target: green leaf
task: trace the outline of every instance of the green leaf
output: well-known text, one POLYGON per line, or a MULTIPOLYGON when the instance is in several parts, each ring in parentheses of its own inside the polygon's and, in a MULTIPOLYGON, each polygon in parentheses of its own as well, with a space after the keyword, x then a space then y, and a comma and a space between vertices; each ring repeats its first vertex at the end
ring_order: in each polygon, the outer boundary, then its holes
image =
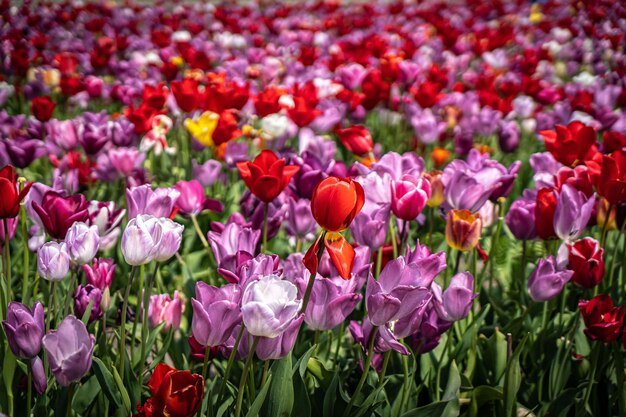
POLYGON ((485 404, 492 401, 499 401, 503 399, 502 389, 499 387, 494 387, 483 385, 475 388, 472 392, 472 396, 471 401, 469 407, 469 417, 479 417, 479 409, 485 404))
POLYGON ((339 381, 339 373, 335 371, 335 373, 328 388, 324 397, 323 406, 323 417, 333 417, 336 403, 337 396, 337 392, 339 381))
POLYGON ((112 366, 113 372, 113 377, 121 396, 124 407, 129 413, 131 410, 131 403, 129 395, 119 374, 116 368, 112 366))
POLYGON ((270 374, 266 383, 261 389, 259 393, 252 404, 245 417, 256 417, 258 414, 264 402, 268 392, 273 376, 270 374))
POLYGON ((151 351, 151 348, 155 342, 156 338, 167 323, 163 322, 154 328, 150 330, 146 343, 145 354, 143 358, 141 358, 141 348, 139 347, 134 350, 133 357, 133 368, 138 368, 140 364, 144 362, 151 351))
POLYGON ((516 348, 508 362, 504 382, 504 387, 503 391, 504 395, 504 409, 506 417, 515 417, 517 412, 517 395, 521 382, 521 369, 519 361, 522 349, 528 338, 528 333, 522 340, 516 348))
POLYGON ((292 411, 294 402, 294 392, 292 372, 292 363, 291 352, 287 356, 279 360, 275 361, 271 368, 271 372, 273 379, 269 390, 268 407, 268 411, 267 415, 279 417, 289 417, 292 411))
POLYGON ((89 325, 88 324, 88 321, 91 314, 91 312, 93 308, 93 304, 94 300, 92 299, 91 299, 81 319, 85 326, 89 325))
POLYGON ((458 416, 460 407, 458 398, 461 385, 461 377, 455 362, 453 360, 450 365, 446 387, 441 401, 432 403, 425 406, 413 409, 401 415, 401 417, 454 417, 458 416))
POLYGON ((297 404, 297 413, 298 417, 311 417, 311 403, 307 389, 304 377, 296 377, 294 380, 294 403, 297 404))
POLYGON ((4 354, 3 367, 2 371, 3 373, 3 379, 8 399, 11 403, 13 400, 13 379, 15 374, 15 370, 17 365, 17 361, 15 357, 7 346, 4 354))
POLYGON ((312 346, 309 350, 302 355, 296 363, 294 367, 294 374, 296 369, 298 369, 301 378, 304 378, 305 374, 306 373, 309 360, 315 350, 316 346, 312 346))
POLYGON ((92 368, 101 388, 108 399, 116 408, 120 408, 122 405, 122 401, 120 395, 115 386, 115 382, 113 376, 106 365, 99 358, 95 357, 93 359, 93 364, 92 368))
POLYGON ((80 414, 85 414, 94 402, 101 389, 96 375, 92 375, 87 381, 78 388, 74 394, 72 404, 72 409, 80 414))

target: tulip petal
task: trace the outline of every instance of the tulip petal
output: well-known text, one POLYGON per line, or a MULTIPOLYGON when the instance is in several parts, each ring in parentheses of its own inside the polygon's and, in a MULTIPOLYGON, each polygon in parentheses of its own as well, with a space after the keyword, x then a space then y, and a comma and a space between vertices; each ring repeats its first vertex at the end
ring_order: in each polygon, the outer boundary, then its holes
POLYGON ((327 233, 324 242, 326 248, 335 267, 339 273, 340 276, 345 280, 349 279, 354 262, 355 254, 354 248, 350 244, 342 235, 335 233, 327 233))

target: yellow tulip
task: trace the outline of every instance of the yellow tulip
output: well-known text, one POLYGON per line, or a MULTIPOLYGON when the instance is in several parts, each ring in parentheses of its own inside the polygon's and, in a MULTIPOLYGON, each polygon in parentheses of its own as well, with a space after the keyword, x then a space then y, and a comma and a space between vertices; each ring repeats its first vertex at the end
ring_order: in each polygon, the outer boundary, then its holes
POLYGON ((195 120, 189 118, 185 120, 185 126, 191 135, 192 135, 202 144, 207 147, 213 147, 214 144, 212 136, 216 128, 219 121, 219 115, 213 112, 208 111, 201 114, 199 118, 195 120))

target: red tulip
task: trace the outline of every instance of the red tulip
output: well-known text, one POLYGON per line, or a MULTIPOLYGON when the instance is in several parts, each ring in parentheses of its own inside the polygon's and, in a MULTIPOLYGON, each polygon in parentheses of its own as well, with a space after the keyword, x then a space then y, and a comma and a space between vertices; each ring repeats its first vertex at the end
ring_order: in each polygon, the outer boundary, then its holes
POLYGON ((55 108, 56 104, 50 97, 46 96, 42 96, 33 98, 31 105, 31 112, 39 122, 45 122, 51 119, 53 112, 55 108))
POLYGON ((574 121, 566 126, 556 125, 556 130, 546 130, 539 132, 544 138, 546 148, 554 157, 558 161, 567 166, 574 166, 580 164, 585 160, 588 153, 592 148, 596 142, 596 133, 593 128, 578 121, 574 121))
POLYGON ((280 97, 285 94, 284 90, 277 87, 267 87, 264 91, 259 92, 257 96, 252 99, 254 103, 256 112, 259 117, 264 117, 270 114, 276 113, 280 111, 282 107, 279 101, 280 97))
POLYGON ((185 112, 188 113, 198 108, 200 101, 200 95, 198 89, 198 81, 191 78, 186 78, 181 81, 171 81, 171 89, 177 104, 180 109, 185 112))
POLYGON ((552 239, 556 237, 556 235, 553 224, 557 201, 557 194, 554 189, 548 188, 540 189, 537 194, 535 210, 535 224, 538 237, 544 240, 552 239))
POLYGON ((620 335, 620 331, 623 323, 624 313, 624 307, 615 307, 610 295, 600 294, 589 300, 581 300, 578 305, 582 315, 585 325, 584 333, 592 340, 599 340, 605 343, 615 341, 620 335))
POLYGON ((238 127, 237 120, 235 111, 231 109, 222 112, 219 117, 218 123, 212 136, 215 147, 241 136, 241 131, 238 127))
POLYGON ((622 150, 626 145, 626 135, 615 131, 605 131, 603 137, 604 150, 607 152, 613 152, 618 150, 622 150))
POLYGON ((3 196, 0 199, 0 219, 10 219, 16 217, 19 212, 21 202, 28 192, 33 182, 27 182, 19 193, 18 192, 17 180, 13 166, 9 165, 4 167, 0 171, 0 196, 3 196))
POLYGON ((197 374, 193 374, 189 371, 181 371, 160 362, 157 366, 148 384, 152 397, 147 400, 143 406, 138 406, 138 413, 134 416, 141 417, 160 417, 164 416, 173 417, 192 417, 200 408, 204 394, 204 382, 203 377, 197 374))
POLYGON ((300 167, 292 165, 285 165, 285 159, 279 159, 275 153, 269 150, 263 150, 252 162, 248 161, 237 163, 237 167, 244 182, 251 192, 261 200, 266 203, 272 202, 287 186, 292 177, 297 173, 300 167))
POLYGON ((33 208, 40 218, 48 234, 55 239, 64 239, 68 230, 75 221, 86 221, 89 215, 88 208, 89 205, 84 196, 80 194, 64 197, 60 194, 54 191, 49 191, 44 194, 41 204, 33 203, 33 208))
POLYGON ((593 288, 601 282, 605 272, 605 267, 603 259, 603 250, 595 239, 588 237, 567 245, 569 250, 569 269, 575 271, 571 279, 576 285, 585 288, 593 288))
POLYGON ((372 152, 373 146, 373 141, 370 133, 365 126, 359 125, 355 125, 345 129, 338 129, 336 132, 340 140, 349 151, 358 156, 363 156, 372 152))
POLYGON ((596 188, 599 194, 613 205, 626 201, 626 151, 619 150, 610 155, 603 155, 600 170, 600 174, 596 183, 596 188))
POLYGON ((315 118, 321 114, 321 112, 315 108, 315 104, 313 104, 303 97, 297 96, 293 96, 294 103, 294 107, 288 109, 287 111, 288 115, 293 122, 300 127, 304 127, 310 124, 315 118))

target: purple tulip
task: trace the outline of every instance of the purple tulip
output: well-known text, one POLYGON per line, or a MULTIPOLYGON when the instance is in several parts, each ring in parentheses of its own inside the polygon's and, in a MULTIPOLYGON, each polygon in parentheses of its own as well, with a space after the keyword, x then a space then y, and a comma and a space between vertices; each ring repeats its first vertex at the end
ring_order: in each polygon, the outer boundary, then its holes
POLYGON ((121 241, 121 248, 125 261, 130 265, 136 266, 146 264, 154 260, 161 243, 163 232, 159 219, 147 214, 141 214, 129 221, 123 234, 121 241))
POLYGON ((282 334, 274 338, 260 337, 256 349, 256 353, 260 360, 280 359, 288 355, 294 347, 301 325, 304 319, 304 315, 301 315, 291 321, 289 325, 282 334))
POLYGON ((384 208, 374 209, 370 214, 363 210, 356 216, 350 226, 353 238, 358 244, 366 246, 373 252, 381 248, 385 242, 388 232, 390 212, 388 208, 384 208))
POLYGON ((33 383, 34 388, 38 395, 43 395, 47 388, 47 380, 43 364, 43 362, 39 356, 36 356, 30 360, 29 365, 32 373, 33 383))
MULTIPOLYGON (((399 342, 386 326, 382 326, 378 328, 375 336, 374 347, 374 352, 381 353, 393 350, 403 355, 409 355, 410 353, 408 349, 400 342, 399 342)), ((367 349, 374 326, 371 322, 368 316, 365 316, 361 325, 355 321, 350 321, 349 328, 350 332, 355 341, 361 345, 363 349, 367 349)))
POLYGON ((74 148, 78 145, 78 139, 75 125, 73 120, 66 120, 62 121, 54 119, 50 119, 46 124, 47 134, 47 140, 56 147, 57 147, 65 151, 68 151, 74 148))
POLYGON ((530 156, 530 164, 534 172, 533 178, 537 189, 546 188, 552 188, 555 184, 555 176, 563 166, 562 164, 555 160, 550 152, 544 152, 542 153, 536 153, 530 156))
POLYGON ((221 173, 222 165, 219 161, 215 160, 207 160, 203 165, 198 165, 196 161, 192 159, 192 176, 204 187, 209 187, 215 183, 218 180, 221 173))
POLYGON ((150 326, 155 327, 159 326, 161 323, 165 323, 163 331, 170 329, 177 330, 180 326, 182 315, 185 309, 185 303, 180 297, 179 292, 175 290, 173 299, 169 294, 162 294, 152 295, 149 300, 148 315, 150 326))
POLYGON ((520 141, 520 129, 517 121, 512 120, 510 121, 501 121, 499 133, 498 138, 500 149, 505 152, 510 153, 514 152, 518 148, 520 141))
POLYGON ((451 327, 453 323, 440 317, 432 303, 431 304, 424 314, 419 330, 411 335, 407 340, 415 352, 426 353, 432 350, 438 345, 441 335, 451 327))
POLYGON ((340 81, 344 86, 351 90, 356 89, 360 86, 367 73, 366 69, 361 65, 357 63, 351 63, 340 67, 337 71, 340 81))
POLYGON ((239 305, 241 298, 241 290, 239 286, 235 284, 228 284, 219 288, 200 282, 196 283, 196 298, 191 298, 191 303, 193 310, 192 329, 192 333, 195 339, 203 346, 217 346, 222 344, 226 341, 233 331, 234 327, 241 322, 241 313, 239 305))
POLYGON ((216 200, 205 197, 204 188, 198 180, 193 180, 189 181, 179 181, 173 188, 181 194, 176 201, 175 207, 178 208, 179 212, 184 215, 196 215, 205 209, 217 212, 223 211, 223 204, 216 200))
POLYGON ((566 283, 570 280, 573 275, 573 271, 558 268, 556 260, 552 255, 546 258, 540 259, 535 270, 531 275, 528 282, 528 291, 532 299, 537 302, 547 301, 559 295, 566 283))
POLYGON ((88 204, 85 198, 82 194, 78 194, 68 197, 63 197, 60 193, 53 191, 49 191, 44 194, 40 204, 32 200, 32 207, 38 215, 47 233, 54 239, 64 239, 69 228, 76 222, 82 222, 87 220, 88 216, 88 204))
POLYGON ((109 138, 107 134, 107 123, 106 116, 102 117, 100 114, 84 113, 82 123, 79 124, 77 130, 80 144, 88 155, 95 155, 99 153, 108 142, 109 138))
POLYGON ((523 196, 512 203, 505 217, 505 222, 509 229, 516 239, 523 240, 530 240, 536 238, 535 215, 536 198, 530 193, 525 192, 523 196))
POLYGON ((317 224, 312 215, 310 205, 310 200, 302 199, 297 200, 292 197, 288 197, 288 207, 285 225, 285 229, 289 235, 302 239, 314 233, 317 228, 317 224))
POLYGON ((414 220, 422 211, 431 195, 431 190, 430 183, 427 179, 421 178, 417 178, 407 175, 403 175, 401 179, 396 181, 392 181, 391 186, 391 207, 394 214, 400 219, 408 221, 414 220))
POLYGON ((114 263, 113 259, 107 258, 106 259, 100 258, 101 259, 95 258, 92 266, 86 265, 82 267, 86 277, 87 283, 101 290, 103 290, 110 287, 115 273, 116 266, 114 263))
MULTIPOLYGON (((477 212, 486 202, 494 189, 487 187, 481 183, 471 174, 467 174, 461 171, 455 171, 444 183, 445 206, 448 208, 459 210, 466 209, 472 212, 477 212)), ((442 175, 442 182, 445 180, 442 175)))
POLYGON ((345 292, 343 288, 335 283, 333 280, 316 276, 305 315, 305 321, 311 330, 329 330, 334 328, 344 321, 352 312, 362 298, 360 294, 352 292, 345 292))
POLYGON ((99 250, 104 251, 114 247, 121 233, 120 225, 126 212, 126 209, 116 207, 114 202, 103 202, 92 200, 89 204, 88 210, 89 214, 88 224, 97 226, 100 241, 99 250))
POLYGON ((468 315, 471 308, 473 300, 478 294, 473 292, 474 278, 469 272, 461 272, 453 276, 447 289, 441 295, 441 287, 433 285, 433 291, 439 307, 438 311, 444 320, 453 321, 463 320, 468 315))
POLYGON ((243 321, 249 333, 255 336, 274 338, 282 334, 296 317, 301 305, 301 300, 297 299, 297 287, 290 282, 274 275, 268 275, 248 284, 243 293, 241 310, 243 321))
POLYGON ((70 315, 62 321, 57 330, 52 330, 43 337, 43 346, 46 353, 46 357, 51 371, 55 377, 56 381, 62 386, 68 386, 73 382, 78 381, 89 372, 92 364, 92 353, 95 342, 95 337, 89 333, 83 322, 75 317, 70 315))
POLYGON ((74 264, 84 265, 90 262, 96 256, 99 246, 99 236, 97 226, 89 226, 85 223, 81 222, 75 222, 68 230, 65 239, 66 246, 71 260, 74 264))
POLYGON ((408 152, 401 155, 395 152, 387 152, 375 163, 373 165, 371 170, 382 176, 386 173, 389 174, 392 180, 400 180, 403 175, 409 175, 416 178, 420 178, 421 174, 424 170, 424 161, 414 152, 408 152))
POLYGON ((136 143, 137 138, 134 132, 134 125, 122 116, 108 122, 107 134, 110 142, 119 147, 131 146, 136 143))
POLYGON ((10 164, 18 168, 27 168, 32 162, 46 154, 46 149, 43 142, 39 138, 31 139, 19 135, 9 139, 0 139, 0 154, 3 152, 8 160, 4 163, 10 164))
MULTIPOLYGON (((118 147, 109 150, 106 156, 108 157, 108 163, 121 178, 125 178, 132 175, 137 170, 140 168, 145 158, 145 154, 141 153, 135 148, 118 147)), ((103 165, 100 159, 103 155, 98 156, 98 164, 99 166, 103 165)))
POLYGON ((34 304, 32 310, 20 303, 16 302, 12 302, 8 304, 7 317, 2 323, 4 329, 6 334, 9 346, 13 354, 18 357, 24 359, 30 359, 36 356, 40 352, 42 345, 42 339, 45 332, 44 313, 43 306, 38 301, 34 304))
MULTIPOLYGON (((229 265, 237 264, 234 260, 243 252, 248 254, 250 259, 256 252, 261 232, 260 230, 255 230, 249 227, 245 227, 235 222, 230 222, 225 225, 220 225, 221 231, 210 231, 208 234, 208 240, 210 244, 218 265, 221 269, 229 265)), ((229 270, 234 273, 234 269, 229 268, 229 270)))
POLYGON ((564 184, 561 189, 558 198, 554 216, 554 228, 555 232, 559 238, 565 241, 572 241, 578 238, 586 226, 591 216, 596 200, 595 196, 591 196, 588 200, 583 192, 579 191, 569 184, 564 184))
POLYGON ((169 217, 173 210, 176 202, 180 195, 180 192, 172 188, 159 188, 152 190, 149 184, 131 188, 126 190, 126 198, 128 210, 128 216, 129 220, 134 218, 141 214, 148 214, 155 217, 169 217))
POLYGON ((90 284, 85 286, 79 285, 74 296, 74 312, 76 316, 82 318, 86 311, 90 302, 92 302, 92 307, 89 318, 88 323, 92 323, 99 319, 103 315, 101 307, 103 294, 100 289, 90 284))
POLYGON ((377 281, 370 275, 366 290, 366 304, 370 320, 375 326, 382 326, 392 321, 398 320, 413 313, 420 306, 429 302, 432 295, 428 288, 435 276, 422 276, 419 265, 413 263, 407 264, 404 256, 388 262, 377 281))
POLYGON ((70 257, 65 243, 63 242, 59 243, 52 241, 40 247, 37 253, 37 266, 39 274, 42 278, 51 281, 60 281, 68 274, 70 267, 70 257))
POLYGON ((161 231, 161 237, 158 245, 156 248, 153 259, 158 262, 165 262, 178 252, 182 241, 182 234, 185 227, 167 218, 159 218, 158 220, 161 231))
MULTIPOLYGON (((246 220, 246 225, 258 230, 263 230, 265 219, 265 210, 266 204, 247 190, 243 195, 240 201, 241 212, 246 220)), ((283 195, 268 204, 268 240, 272 239, 278 232, 284 221, 288 208, 283 195)))

